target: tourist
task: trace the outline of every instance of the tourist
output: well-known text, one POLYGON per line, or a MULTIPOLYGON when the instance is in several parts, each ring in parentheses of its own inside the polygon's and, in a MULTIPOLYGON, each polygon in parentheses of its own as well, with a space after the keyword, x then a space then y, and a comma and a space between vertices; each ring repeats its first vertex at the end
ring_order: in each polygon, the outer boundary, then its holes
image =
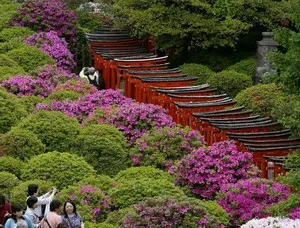
POLYGON ((63 222, 68 225, 66 226, 69 228, 84 228, 84 225, 81 216, 77 213, 76 206, 73 201, 67 201, 64 203, 63 210, 63 216, 62 214, 63 222))
POLYGON ((62 223, 62 218, 60 215, 62 208, 62 203, 58 200, 53 200, 50 204, 50 212, 47 213, 41 222, 41 227, 44 228, 55 228, 59 225, 58 224, 62 223))
POLYGON ((0 194, 0 227, 3 227, 5 223, 8 218, 12 213, 11 208, 11 206, 5 198, 5 196, 0 194))
POLYGON ((5 224, 5 228, 33 228, 33 225, 29 217, 25 215, 23 215, 23 211, 21 207, 17 204, 13 204, 11 208, 12 208, 12 213, 11 217, 7 220, 5 224))
POLYGON ((36 196, 32 195, 33 196, 28 197, 26 202, 27 206, 27 208, 25 214, 27 216, 30 218, 35 228, 39 226, 40 222, 40 218, 39 217, 34 211, 38 206, 38 198, 36 196))

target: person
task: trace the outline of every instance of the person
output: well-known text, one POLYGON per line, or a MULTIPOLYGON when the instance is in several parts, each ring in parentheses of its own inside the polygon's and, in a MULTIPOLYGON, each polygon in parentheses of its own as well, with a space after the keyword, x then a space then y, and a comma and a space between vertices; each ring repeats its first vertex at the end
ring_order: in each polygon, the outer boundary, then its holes
POLYGON ((27 207, 25 214, 27 216, 30 218, 33 224, 33 227, 35 228, 39 227, 40 222, 40 218, 39 217, 34 211, 34 209, 38 207, 38 198, 36 196, 32 195, 33 196, 28 197, 26 201, 27 207))
MULTIPOLYGON (((38 190, 39 186, 35 184, 30 184, 28 187, 28 197, 29 197, 33 195, 37 197, 38 199, 38 205, 34 210, 35 213, 41 220, 45 214, 46 215, 49 211, 50 204, 53 199, 53 198, 57 191, 58 190, 54 187, 48 192, 45 194, 39 197, 38 196, 38 190), (45 207, 44 213, 42 210, 42 206, 46 206, 45 207)), ((27 197, 26 201, 28 199, 27 197)))
POLYGON ((5 196, 0 194, 0 227, 3 227, 5 223, 8 218, 12 213, 11 206, 7 200, 6 200, 5 196))
POLYGON ((84 228, 84 224, 81 217, 77 212, 76 205, 71 201, 65 201, 63 208, 63 216, 62 214, 63 221, 66 225, 67 223, 67 228, 84 228))
POLYGON ((95 70, 95 68, 93 67, 83 67, 83 68, 79 74, 79 77, 82 79, 87 81, 91 84, 95 86, 98 90, 102 90, 105 89, 105 83, 101 73, 102 71, 95 70))
POLYGON ((59 214, 61 213, 62 207, 62 203, 58 200, 53 200, 50 204, 50 212, 47 213, 41 222, 41 224, 40 224, 42 228, 55 228, 59 225, 58 224, 62 223, 62 218, 59 214))
POLYGON ((89 81, 87 76, 89 73, 89 67, 83 67, 79 74, 79 77, 82 79, 87 81, 88 82, 89 81))
POLYGON ((11 217, 7 220, 5 224, 5 228, 33 228, 33 225, 29 217, 25 215, 23 215, 23 211, 19 204, 14 204, 10 207, 12 208, 12 213, 11 217))

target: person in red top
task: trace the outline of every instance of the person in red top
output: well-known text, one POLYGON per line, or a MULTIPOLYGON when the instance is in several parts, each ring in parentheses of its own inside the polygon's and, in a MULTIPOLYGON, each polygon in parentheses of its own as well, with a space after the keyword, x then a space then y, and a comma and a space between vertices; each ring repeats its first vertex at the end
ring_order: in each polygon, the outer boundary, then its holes
POLYGON ((4 196, 0 194, 0 227, 4 227, 4 225, 6 221, 12 213, 11 206, 6 200, 4 196))

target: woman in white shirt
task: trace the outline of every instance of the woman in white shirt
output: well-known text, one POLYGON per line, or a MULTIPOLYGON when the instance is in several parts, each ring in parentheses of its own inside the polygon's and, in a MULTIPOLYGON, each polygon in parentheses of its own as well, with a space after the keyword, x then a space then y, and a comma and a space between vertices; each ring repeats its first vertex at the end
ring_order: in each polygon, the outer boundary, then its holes
POLYGON ((57 191, 57 190, 54 186, 50 191, 43 195, 38 197, 38 185, 34 184, 30 184, 28 187, 28 200, 29 196, 36 196, 38 200, 37 205, 37 206, 34 210, 34 212, 40 219, 50 211, 50 204, 53 199, 53 198, 57 191), (45 209, 44 213, 42 213, 42 205, 45 205, 45 209))

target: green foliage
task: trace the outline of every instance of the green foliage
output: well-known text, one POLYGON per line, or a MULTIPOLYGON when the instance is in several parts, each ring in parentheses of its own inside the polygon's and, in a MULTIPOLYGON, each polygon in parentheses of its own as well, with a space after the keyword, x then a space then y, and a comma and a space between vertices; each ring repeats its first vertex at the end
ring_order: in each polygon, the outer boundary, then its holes
POLYGON ((283 92, 274 84, 260 84, 253 86, 242 91, 237 95, 235 99, 237 102, 236 106, 244 105, 246 109, 252 109, 255 114, 259 114, 264 116, 266 115, 270 115, 273 109, 277 107, 277 105, 283 102, 284 96, 283 92))
POLYGON ((76 10, 78 11, 75 11, 77 18, 78 22, 83 29, 88 32, 92 31, 98 31, 96 30, 104 25, 102 21, 101 23, 101 16, 96 14, 93 14, 89 12, 81 10, 76 10))
POLYGON ((4 54, 0 54, 0 67, 18 67, 18 63, 12 59, 9 55, 4 54))
POLYGON ((300 118, 299 120, 300 112, 300 101, 299 96, 285 96, 284 99, 279 100, 274 107, 271 113, 272 117, 282 124, 285 127, 290 129, 293 137, 300 137, 300 118))
POLYGON ((0 88, 0 133, 4 133, 10 130, 11 127, 15 125, 24 117, 28 114, 23 104, 22 104, 18 101, 17 97, 7 92, 1 87, 0 88))
POLYGON ((113 180, 111 177, 104 175, 97 175, 95 176, 91 176, 84 178, 78 182, 78 185, 87 185, 94 186, 100 189, 105 192, 107 192, 112 186, 114 181, 113 180))
POLYGON ((47 100, 44 98, 37 96, 32 95, 30 96, 23 96, 19 97, 20 102, 23 103, 26 107, 26 111, 27 109, 28 113, 34 113, 32 112, 36 111, 36 104, 41 103, 47 103, 47 100))
POLYGON ((114 180, 119 183, 120 182, 124 182, 134 180, 149 178, 156 179, 161 179, 173 182, 173 177, 166 172, 156 168, 150 167, 145 167, 141 166, 139 167, 131 167, 125 170, 121 171, 115 176, 114 180))
POLYGON ((130 207, 126 207, 128 208, 124 208, 117 210, 113 211, 110 213, 109 213, 105 222, 115 225, 119 227, 122 225, 123 221, 128 213, 132 212, 134 210, 130 207))
POLYGON ((123 169, 127 168, 129 162, 128 155, 126 140, 122 133, 112 126, 104 124, 100 125, 92 125, 88 126, 82 130, 80 134, 76 140, 76 146, 74 147, 74 151, 85 158, 97 171, 99 173, 108 175, 113 176, 123 169))
POLYGON ((62 151, 69 151, 69 149, 75 145, 76 138, 80 131, 81 127, 75 118, 72 118, 60 112, 52 111, 51 112, 45 111, 40 111, 30 115, 24 119, 19 123, 17 127, 29 130, 36 134, 41 141, 46 145, 46 151, 51 151, 55 150, 62 151))
POLYGON ((103 222, 106 218, 107 215, 110 211, 111 203, 111 199, 103 191, 96 187, 84 184, 82 185, 70 186, 62 190, 57 198, 63 202, 68 199, 73 201, 76 205, 79 213, 82 217, 83 221, 96 222, 103 222), (100 208, 100 213, 98 212, 100 208))
POLYGON ((198 78, 196 82, 197 85, 204 84, 210 75, 214 73, 209 67, 201 64, 189 63, 185 63, 179 67, 183 73, 188 75, 191 76, 195 76, 198 78))
POLYGON ((72 154, 66 153, 55 152, 50 152, 36 156, 29 160, 22 170, 22 180, 30 179, 34 179, 47 180, 51 181, 59 188, 65 187, 73 184, 79 181, 83 178, 94 175, 95 171, 84 159, 72 154))
POLYGON ((19 74, 25 74, 25 72, 23 68, 19 66, 14 67, 4 66, 0 66, 0 82, 4 80, 10 79, 9 78, 9 77, 19 74))
POLYGON ((10 27, 10 22, 13 17, 17 14, 16 6, 18 5, 14 4, 1 4, 0 2, 0 16, 1 14, 0 21, 0 31, 6 28, 10 27))
POLYGON ((206 201, 202 200, 204 201, 198 201, 206 210, 209 214, 215 217, 220 224, 226 224, 228 225, 230 220, 229 217, 229 216, 223 208, 215 201, 206 201))
POLYGON ((109 194, 112 198, 113 202, 119 207, 122 208, 127 207, 136 203, 144 200, 149 197, 161 196, 165 195, 169 196, 178 197, 184 196, 184 193, 177 187, 172 183, 164 179, 156 179, 142 178, 135 180, 131 180, 124 182, 120 182, 114 187, 109 190, 109 194))
POLYGON ((19 64, 24 70, 28 72, 34 70, 39 66, 42 66, 48 64, 53 64, 54 62, 49 56, 37 48, 32 46, 25 45, 25 46, 15 49, 12 50, 8 52, 7 53, 8 56, 19 64))
POLYGON ((54 100, 63 101, 68 99, 69 100, 76 100, 80 97, 82 96, 81 93, 75 91, 67 90, 59 90, 52 92, 48 97, 49 99, 54 100))
POLYGON ((74 9, 78 7, 82 4, 88 1, 86 0, 63 0, 63 2, 67 3, 68 6, 74 9))
POLYGON ((85 228, 117 228, 119 227, 105 222, 101 223, 94 223, 88 222, 84 222, 84 224, 85 228))
POLYGON ((13 174, 3 171, 5 172, 0 172, 0 194, 1 194, 5 195, 10 196, 10 194, 13 188, 19 184, 19 181, 17 177, 13 174))
POLYGON ((4 153, 5 154, 13 157, 18 158, 24 161, 28 160, 33 156, 41 154, 45 152, 45 146, 37 136, 32 132, 28 130, 17 128, 13 128, 2 137, 1 136, 0 143, 0 148, 4 153))
POLYGON ((207 83, 213 88, 217 88, 219 92, 225 93, 229 96, 231 97, 235 97, 240 91, 249 87, 253 84, 251 77, 247 75, 233 71, 234 70, 228 71, 224 70, 224 71, 212 75, 208 78, 207 83))
POLYGON ((35 33, 33 31, 26 27, 10 27, 3 29, 0 33, 0 42, 4 42, 12 40, 16 41, 17 40, 23 40, 27 37, 35 33))
POLYGON ((254 79, 256 72, 256 62, 257 62, 256 58, 249 58, 247 59, 241 60, 241 61, 227 68, 227 70, 233 70, 237 72, 245 74, 249 76, 253 79, 254 79))
POLYGON ((1 164, 0 168, 0 172, 4 172, 2 171, 8 172, 15 175, 15 176, 20 177, 21 173, 21 169, 23 168, 24 164, 25 163, 20 160, 19 159, 8 156, 3 156, 1 157, 0 158, 0 164, 1 164))
POLYGON ((21 41, 15 40, 11 40, 7 42, 0 43, 0 54, 4 54, 11 50, 19 48, 23 46, 27 46, 21 41))
POLYGON ((270 208, 269 210, 272 214, 272 216, 277 217, 288 217, 289 215, 290 210, 298 207, 300 203, 300 195, 298 192, 297 194, 293 193, 295 194, 290 194, 290 196, 285 200, 281 201, 270 208))
POLYGON ((53 183, 47 180, 47 181, 36 179, 32 180, 29 180, 22 182, 17 186, 12 189, 11 194, 11 199, 10 201, 18 204, 21 205, 22 208, 26 208, 26 204, 27 192, 28 186, 31 184, 35 184, 39 186, 39 195, 42 195, 50 191, 53 186, 53 183))
POLYGON ((176 0, 166 1, 157 1, 153 0, 147 1, 123 0, 118 0, 114 2, 114 8, 116 15, 116 24, 132 28, 133 34, 142 37, 150 33, 156 39, 159 49, 168 50, 172 49, 178 52, 185 50, 189 47, 199 47, 203 48, 214 47, 221 47, 228 46, 233 47, 238 39, 239 35, 247 31, 250 25, 237 19, 221 16, 216 16, 213 10, 213 6, 207 1, 180 1, 176 0))

